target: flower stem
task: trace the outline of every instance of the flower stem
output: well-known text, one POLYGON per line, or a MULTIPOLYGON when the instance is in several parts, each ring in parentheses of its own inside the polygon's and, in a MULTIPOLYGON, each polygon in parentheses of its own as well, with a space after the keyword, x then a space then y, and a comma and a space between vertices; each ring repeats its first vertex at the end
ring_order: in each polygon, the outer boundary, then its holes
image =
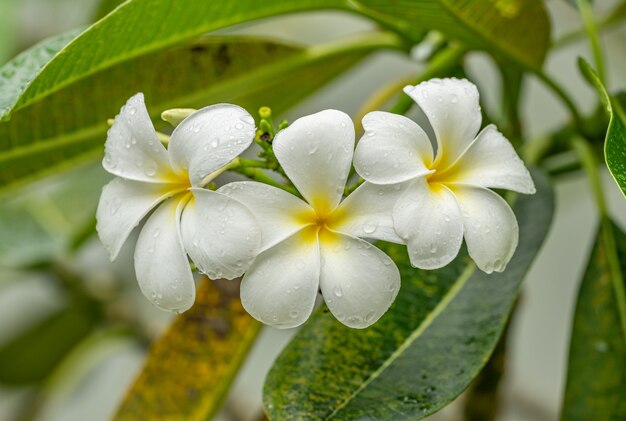
POLYGON ((599 39, 597 27, 591 6, 588 0, 577 0, 576 2, 588 37, 590 42, 594 59, 600 80, 605 83, 606 79, 606 75, 601 45, 599 39))

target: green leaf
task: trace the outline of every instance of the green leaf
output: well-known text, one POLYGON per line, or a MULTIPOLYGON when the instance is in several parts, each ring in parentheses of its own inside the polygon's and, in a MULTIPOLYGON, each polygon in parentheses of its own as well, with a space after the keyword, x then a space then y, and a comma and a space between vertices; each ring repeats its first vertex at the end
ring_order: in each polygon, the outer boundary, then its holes
POLYGON ((144 420, 159 419, 192 421, 211 419, 220 406, 230 384, 253 343, 261 325, 246 313, 241 305, 239 297, 239 282, 226 280, 212 281, 204 278, 198 290, 197 300, 191 310, 179 316, 164 335, 152 346, 143 370, 126 397, 114 420, 144 420))
MULTIPOLYGON (((609 220, 604 220, 600 230, 579 290, 574 320, 569 356, 568 371, 562 416, 562 420, 617 420, 626 419, 626 344, 626 335, 621 326, 617 294, 614 289, 612 268, 610 262, 612 252, 617 252, 621 273, 626 273, 626 234, 609 220)), ((618 274, 622 288, 626 288, 623 276, 618 274)))
POLYGON ((607 130, 604 147, 604 151, 606 164, 612 176, 625 196, 626 196, 626 114, 624 113, 622 104, 618 101, 613 104, 607 91, 597 74, 589 64, 584 59, 579 58, 578 63, 582 73, 589 82, 597 91, 601 101, 609 117, 609 124, 607 130))
POLYGON ((100 0, 97 8, 94 14, 94 21, 102 18, 111 12, 117 7, 122 4, 126 0, 100 0))
POLYGON ((146 56, 121 64, 76 83, 30 106, 15 112, 9 122, 0 123, 0 191, 12 185, 17 185, 102 156, 107 127, 106 119, 115 116, 125 101, 137 91, 144 92, 149 110, 156 120, 164 109, 179 107, 198 108, 212 103, 231 102, 255 111, 260 105, 270 105, 279 114, 352 66, 378 45, 389 42, 389 35, 378 35, 361 37, 360 49, 346 52, 343 43, 313 47, 307 49, 269 41, 237 37, 212 38, 199 41, 188 47, 180 47, 146 56))
POLYGON ((0 68, 0 121, 7 115, 22 93, 33 79, 37 76, 46 63, 47 63, 65 46, 80 33, 77 29, 69 32, 49 38, 29 49, 23 52, 0 68))
POLYGON ((84 305, 73 305, 53 314, 12 340, 0 347, 0 376, 0 383, 12 386, 19 386, 42 381, 54 370, 68 353, 84 339, 88 336, 98 319, 98 312, 84 305))
POLYGON ((451 265, 436 271, 423 271, 412 268, 408 261, 405 248, 397 245, 385 245, 383 249, 397 262, 402 275, 402 287, 394 304, 387 314, 373 326, 364 330, 356 330, 345 327, 333 318, 325 308, 315 314, 278 358, 268 375, 264 389, 264 405, 270 420, 304 419, 319 420, 375 419, 416 420, 435 412, 460 394, 480 371, 492 352, 502 331, 524 278, 548 231, 553 211, 553 195, 547 179, 540 174, 535 174, 536 196, 519 196, 514 207, 520 229, 519 245, 505 272, 491 275, 478 271, 466 256, 459 257, 451 265))
POLYGON ((178 0, 175 4, 165 0, 131 0, 81 34, 56 56, 32 82, 15 104, 15 108, 21 108, 81 79, 138 57, 179 44, 211 31, 257 19, 283 14, 318 9, 338 9, 355 12, 376 20, 401 33, 411 42, 418 42, 426 30, 436 29, 475 48, 494 49, 506 57, 525 66, 536 68, 543 62, 549 41, 549 22, 542 0, 419 0, 399 0, 392 2, 385 0, 306 0, 302 1, 280 0, 261 2, 255 0, 217 1, 178 0))

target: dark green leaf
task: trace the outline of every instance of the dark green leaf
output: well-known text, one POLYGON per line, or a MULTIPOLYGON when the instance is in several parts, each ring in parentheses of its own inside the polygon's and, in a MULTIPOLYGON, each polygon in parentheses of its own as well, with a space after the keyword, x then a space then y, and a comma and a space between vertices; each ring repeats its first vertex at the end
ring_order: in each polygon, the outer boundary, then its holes
POLYGON ((257 19, 288 13, 319 9, 339 9, 356 12, 376 20, 403 34, 412 42, 418 41, 426 30, 436 29, 475 48, 493 49, 516 62, 535 68, 540 66, 547 50, 549 39, 549 20, 541 0, 418 0, 399 0, 392 2, 385 0, 306 0, 302 1, 280 0, 261 2, 254 0, 216 1, 179 0, 174 2, 159 0, 131 0, 83 33, 58 54, 32 82, 15 104, 15 108, 21 108, 81 79, 138 57, 178 44, 208 32, 257 19))
POLYGON ((30 106, 15 112, 9 122, 0 123, 0 189, 25 182, 101 156, 107 129, 106 119, 115 116, 124 102, 137 91, 144 92, 149 110, 156 119, 164 109, 178 107, 201 107, 212 103, 229 102, 254 110, 263 105, 270 105, 279 114, 356 63, 378 44, 365 44, 361 51, 344 52, 338 44, 332 48, 324 46, 306 49, 273 42, 246 38, 229 37, 203 40, 190 47, 182 47, 142 57, 111 68, 90 78, 82 80, 30 106))
POLYGON ((205 278, 199 287, 196 302, 191 310, 178 317, 166 333, 153 345, 143 370, 126 397, 114 420, 173 420, 200 421, 209 420, 220 408, 221 401, 258 333, 260 324, 249 316, 241 305, 239 297, 239 281, 211 281, 205 278))
POLYGON ((388 244, 383 249, 398 263, 402 276, 402 286, 396 301, 387 314, 373 326, 364 330, 350 329, 342 325, 323 309, 315 315, 281 354, 268 375, 264 389, 264 402, 267 414, 273 420, 309 419, 313 420, 348 419, 369 419, 418 420, 440 409, 464 390, 489 358, 502 331, 524 278, 547 233, 553 210, 553 195, 547 179, 540 174, 534 174, 538 193, 533 196, 519 196, 514 208, 520 226, 520 240, 518 248, 505 273, 488 275, 479 271, 464 255, 445 268, 435 271, 416 270, 409 265, 404 247, 388 244))
POLYGON ((126 0, 99 0, 98 6, 94 15, 94 21, 102 18, 111 12, 117 7, 122 4, 126 0))
MULTIPOLYGON (((579 290, 570 348, 567 381, 562 416, 562 420, 619 420, 626 419, 626 342, 626 333, 622 331, 618 304, 614 288, 610 264, 611 247, 616 249, 622 273, 626 273, 626 235, 619 228, 609 221, 603 221, 592 252, 579 290)), ((619 280, 625 288, 624 278, 619 274, 619 280)))
POLYGON ((623 194, 626 195, 626 121, 621 119, 626 117, 623 111, 622 104, 618 102, 614 106, 609 95, 597 74, 584 59, 579 58, 578 64, 584 76, 597 91, 609 117, 609 124, 606 135, 604 147, 605 161, 610 172, 620 188, 623 194), (621 118, 619 114, 623 114, 621 118))
POLYGON ((84 339, 87 337, 97 320, 97 312, 92 309, 81 306, 72 306, 51 315, 17 337, 0 347, 0 383, 7 385, 16 386, 42 381, 52 372, 69 352, 84 339))

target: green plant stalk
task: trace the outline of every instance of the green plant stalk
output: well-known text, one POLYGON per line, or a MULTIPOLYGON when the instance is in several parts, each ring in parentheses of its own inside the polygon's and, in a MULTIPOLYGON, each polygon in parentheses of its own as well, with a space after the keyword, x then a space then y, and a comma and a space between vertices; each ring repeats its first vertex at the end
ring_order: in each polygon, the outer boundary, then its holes
POLYGON ((573 101, 560 85, 557 84, 553 79, 540 69, 532 69, 532 71, 562 102, 569 111, 575 124, 577 129, 580 133, 584 133, 584 121, 581 115, 573 101))
POLYGON ((602 50, 598 34, 598 30, 591 6, 588 0, 576 0, 577 5, 588 37, 590 42, 594 59, 600 80, 605 84, 606 82, 606 75, 602 50))
POLYGON ((572 145, 574 149, 578 154, 583 167, 589 179, 596 201, 601 218, 601 222, 602 238, 604 239, 607 252, 607 259, 611 274, 611 279, 619 313, 621 328, 626 343, 626 292, 623 280, 623 276, 616 247, 613 229, 608 216, 606 202, 602 185, 598 170, 598 163, 592 149, 586 140, 579 136, 574 136, 572 140, 572 145))

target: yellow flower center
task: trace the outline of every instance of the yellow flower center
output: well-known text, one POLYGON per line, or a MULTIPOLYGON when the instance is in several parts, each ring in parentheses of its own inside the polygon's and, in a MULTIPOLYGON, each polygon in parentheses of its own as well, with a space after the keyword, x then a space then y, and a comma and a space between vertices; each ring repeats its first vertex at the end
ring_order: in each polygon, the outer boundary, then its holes
POLYGON ((298 223, 306 226, 302 232, 302 240, 308 243, 315 241, 319 238, 320 242, 328 243, 336 241, 337 236, 332 227, 344 217, 343 212, 338 209, 332 209, 326 201, 322 200, 316 200, 313 208, 296 215, 296 219, 298 223))

